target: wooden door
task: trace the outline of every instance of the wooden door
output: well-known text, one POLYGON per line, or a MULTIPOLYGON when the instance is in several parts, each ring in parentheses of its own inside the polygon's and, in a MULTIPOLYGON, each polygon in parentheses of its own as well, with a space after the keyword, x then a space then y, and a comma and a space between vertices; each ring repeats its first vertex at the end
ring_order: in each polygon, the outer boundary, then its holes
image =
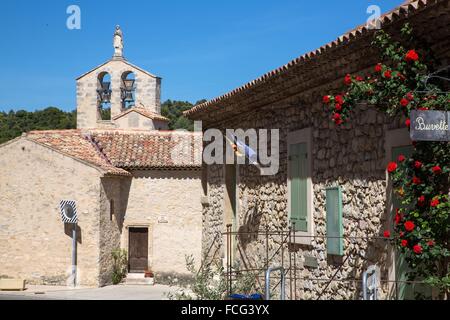
POLYGON ((129 228, 129 272, 144 272, 148 267, 148 228, 129 228))

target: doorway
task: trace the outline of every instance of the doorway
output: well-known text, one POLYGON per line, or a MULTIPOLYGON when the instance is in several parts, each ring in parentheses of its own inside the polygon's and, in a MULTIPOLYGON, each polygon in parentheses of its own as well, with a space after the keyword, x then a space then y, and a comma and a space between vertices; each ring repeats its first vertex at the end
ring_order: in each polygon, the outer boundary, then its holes
POLYGON ((148 235, 149 233, 148 228, 129 228, 129 259, 128 268, 130 273, 138 273, 145 272, 148 268, 148 235))

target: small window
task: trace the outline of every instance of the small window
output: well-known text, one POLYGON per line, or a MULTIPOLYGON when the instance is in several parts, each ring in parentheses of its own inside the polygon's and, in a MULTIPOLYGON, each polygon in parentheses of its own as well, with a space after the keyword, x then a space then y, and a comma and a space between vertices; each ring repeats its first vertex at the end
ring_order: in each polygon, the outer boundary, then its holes
POLYGON ((110 201, 110 221, 113 221, 114 213, 114 201, 112 198, 110 201))
POLYGON ((98 120, 106 121, 111 120, 111 95, 112 91, 111 86, 111 78, 110 74, 106 72, 101 72, 98 77, 97 92, 97 99, 98 103, 97 108, 97 116, 98 120))
POLYGON ((123 73, 121 79, 122 79, 121 90, 122 110, 126 110, 131 108, 135 106, 135 102, 136 98, 135 96, 136 92, 136 81, 134 73, 130 71, 123 73))
POLYGON ((203 164, 202 167, 201 184, 202 182, 203 195, 206 196, 208 195, 208 166, 205 164, 203 164))
POLYGON ((290 224, 293 228, 295 233, 294 243, 306 245, 311 245, 312 239, 314 232, 313 213, 313 185, 312 180, 313 160, 311 156, 312 152, 312 132, 311 128, 307 128, 288 133, 287 149, 288 153, 287 156, 288 172, 287 176, 288 194, 288 211, 290 224))
POLYGON ((327 253, 330 255, 336 255, 340 256, 343 255, 343 234, 342 211, 342 195, 341 188, 338 186, 334 187, 326 188, 326 223, 327 245, 327 253))

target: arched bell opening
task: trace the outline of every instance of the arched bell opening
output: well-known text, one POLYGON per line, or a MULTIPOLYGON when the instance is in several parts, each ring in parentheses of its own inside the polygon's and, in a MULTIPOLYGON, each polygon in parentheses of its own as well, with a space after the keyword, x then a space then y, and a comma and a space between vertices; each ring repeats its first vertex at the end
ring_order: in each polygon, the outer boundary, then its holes
POLYGON ((121 80, 121 94, 122 106, 122 110, 125 110, 135 106, 135 94, 136 90, 135 83, 135 75, 132 71, 127 71, 122 74, 121 80))
POLYGON ((106 121, 111 120, 111 95, 112 91, 111 84, 111 78, 110 74, 106 72, 103 72, 98 75, 97 94, 97 119, 106 121))

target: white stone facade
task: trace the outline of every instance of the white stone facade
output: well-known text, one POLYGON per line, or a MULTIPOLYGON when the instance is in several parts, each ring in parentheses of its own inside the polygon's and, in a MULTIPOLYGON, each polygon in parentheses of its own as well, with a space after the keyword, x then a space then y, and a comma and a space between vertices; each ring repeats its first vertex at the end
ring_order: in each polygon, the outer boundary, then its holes
MULTIPOLYGON (((121 94, 121 89, 123 86, 123 79, 128 73, 132 72, 135 77, 135 99, 136 105, 143 106, 149 111, 160 115, 160 101, 161 79, 131 64, 127 61, 123 59, 113 59, 83 75, 77 79, 77 128, 101 128, 107 126, 111 128, 116 127, 113 120, 109 121, 102 121, 98 111, 99 101, 97 90, 99 87, 99 80, 104 74, 109 74, 111 81, 111 119, 119 115, 124 111, 121 94)), ((129 126, 125 129, 134 129, 129 126)), ((126 124, 121 123, 122 127, 126 124)))

